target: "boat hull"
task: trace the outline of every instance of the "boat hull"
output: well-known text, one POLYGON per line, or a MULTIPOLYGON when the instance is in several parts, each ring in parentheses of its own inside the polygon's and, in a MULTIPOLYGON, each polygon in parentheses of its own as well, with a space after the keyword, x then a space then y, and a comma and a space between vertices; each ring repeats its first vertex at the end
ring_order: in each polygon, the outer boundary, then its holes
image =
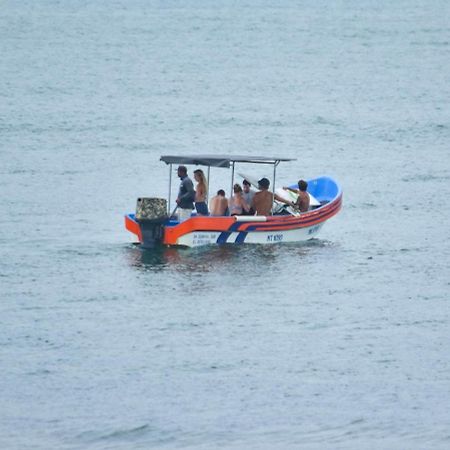
POLYGON ((271 232, 264 231, 242 232, 234 232, 230 233, 224 232, 219 232, 199 231, 185 234, 179 237, 176 245, 191 247, 196 247, 215 244, 274 244, 305 241, 314 238, 321 229, 323 224, 305 228, 290 230, 271 232))

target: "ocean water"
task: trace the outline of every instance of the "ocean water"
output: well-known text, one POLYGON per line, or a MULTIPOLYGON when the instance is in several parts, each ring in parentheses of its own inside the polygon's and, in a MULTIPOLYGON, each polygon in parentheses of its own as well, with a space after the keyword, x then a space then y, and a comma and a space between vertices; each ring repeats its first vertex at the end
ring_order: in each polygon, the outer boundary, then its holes
MULTIPOLYGON (((155 1, 6 1, 0 3, 0 449, 309 449, 328 448, 445 449, 450 448, 450 202, 450 4, 443 0, 271 2, 155 1), (158 160, 161 154, 191 154, 195 152, 285 156, 298 161, 278 167, 279 184, 328 173, 338 180, 344 191, 344 210, 325 225, 318 238, 305 244, 142 251, 123 227, 123 213, 132 212, 138 196, 166 196, 169 170, 158 160)), ((229 190, 227 170, 212 170, 213 187, 229 190)), ((257 176, 272 175, 259 168, 244 168, 257 176)))

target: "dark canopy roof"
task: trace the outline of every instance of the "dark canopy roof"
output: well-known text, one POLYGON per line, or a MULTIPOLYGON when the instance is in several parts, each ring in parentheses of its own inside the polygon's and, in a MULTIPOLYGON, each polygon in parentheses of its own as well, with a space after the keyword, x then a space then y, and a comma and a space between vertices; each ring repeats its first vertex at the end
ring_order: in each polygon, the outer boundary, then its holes
POLYGON ((270 157, 243 155, 200 155, 190 156, 164 155, 159 159, 167 164, 180 164, 185 165, 189 164, 228 168, 233 162, 246 163, 273 164, 286 161, 291 161, 296 160, 291 158, 270 157))

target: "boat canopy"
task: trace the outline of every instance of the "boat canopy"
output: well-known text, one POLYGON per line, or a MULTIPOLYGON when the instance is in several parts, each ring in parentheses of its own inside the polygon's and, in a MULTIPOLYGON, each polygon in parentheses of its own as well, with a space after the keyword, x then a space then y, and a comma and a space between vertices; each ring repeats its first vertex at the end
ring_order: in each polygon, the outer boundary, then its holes
POLYGON ((167 164, 180 164, 187 165, 191 164, 196 165, 202 165, 212 167, 228 168, 235 163, 271 164, 276 165, 281 162, 292 161, 297 160, 292 158, 269 157, 261 156, 239 155, 197 155, 193 156, 165 155, 159 159, 167 164))

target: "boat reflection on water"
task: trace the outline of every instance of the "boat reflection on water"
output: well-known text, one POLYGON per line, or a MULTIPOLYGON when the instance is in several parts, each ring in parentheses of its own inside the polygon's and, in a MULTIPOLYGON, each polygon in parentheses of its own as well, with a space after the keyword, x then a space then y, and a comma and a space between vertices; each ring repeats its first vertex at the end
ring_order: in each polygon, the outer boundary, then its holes
POLYGON ((129 265, 139 270, 156 272, 166 271, 199 272, 203 273, 227 270, 232 271, 240 271, 244 267, 248 270, 254 267, 269 269, 278 264, 283 264, 292 259, 305 258, 315 249, 326 246, 326 242, 314 239, 301 243, 266 246, 247 246, 225 245, 220 246, 214 245, 196 248, 165 247, 163 246, 147 250, 138 245, 127 246, 125 250, 129 265))
POLYGON ((247 251, 243 251, 242 247, 228 245, 222 246, 210 246, 198 248, 162 247, 147 250, 138 245, 135 245, 126 247, 126 252, 129 263, 131 266, 144 271, 157 271, 174 270, 186 272, 208 272, 221 270, 228 265, 232 266, 238 263, 242 263, 243 259, 251 259, 247 251))

